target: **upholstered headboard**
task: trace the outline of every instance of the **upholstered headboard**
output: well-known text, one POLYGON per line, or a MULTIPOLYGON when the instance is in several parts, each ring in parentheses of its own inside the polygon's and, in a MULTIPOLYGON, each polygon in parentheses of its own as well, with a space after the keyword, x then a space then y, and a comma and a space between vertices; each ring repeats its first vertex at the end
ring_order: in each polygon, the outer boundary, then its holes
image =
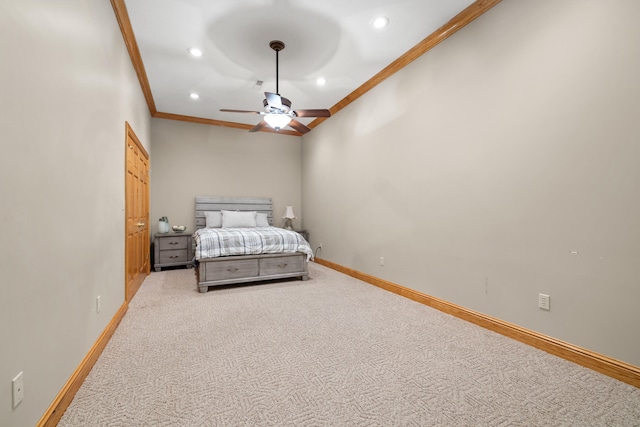
POLYGON ((206 224, 204 211, 218 211, 222 210, 237 211, 254 211, 268 214, 269 225, 273 223, 272 212, 272 199, 270 198, 224 197, 196 196, 195 201, 195 223, 196 229, 204 228, 206 224))

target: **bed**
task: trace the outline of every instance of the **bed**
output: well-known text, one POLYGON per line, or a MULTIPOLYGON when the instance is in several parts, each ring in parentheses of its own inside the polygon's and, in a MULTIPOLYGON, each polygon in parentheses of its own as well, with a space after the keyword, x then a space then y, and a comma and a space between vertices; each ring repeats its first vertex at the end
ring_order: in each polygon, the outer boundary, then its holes
POLYGON ((272 202, 270 198, 239 198, 198 196, 195 200, 195 220, 196 230, 194 234, 196 272, 199 292, 206 293, 211 286, 215 286, 246 283, 259 281, 298 277, 302 280, 308 280, 308 261, 313 258, 313 253, 307 241, 298 233, 273 226, 272 202))

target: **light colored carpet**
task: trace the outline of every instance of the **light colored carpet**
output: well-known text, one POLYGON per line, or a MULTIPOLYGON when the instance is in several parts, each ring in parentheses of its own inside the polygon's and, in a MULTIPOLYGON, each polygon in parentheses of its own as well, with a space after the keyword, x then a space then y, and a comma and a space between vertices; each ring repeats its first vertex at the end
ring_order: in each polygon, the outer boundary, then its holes
POLYGON ((554 426, 640 426, 640 389, 636 388, 316 264, 310 263, 310 281, 295 280, 212 290, 205 294, 198 293, 193 270, 173 270, 150 274, 141 287, 122 322, 60 422, 60 426, 554 426))

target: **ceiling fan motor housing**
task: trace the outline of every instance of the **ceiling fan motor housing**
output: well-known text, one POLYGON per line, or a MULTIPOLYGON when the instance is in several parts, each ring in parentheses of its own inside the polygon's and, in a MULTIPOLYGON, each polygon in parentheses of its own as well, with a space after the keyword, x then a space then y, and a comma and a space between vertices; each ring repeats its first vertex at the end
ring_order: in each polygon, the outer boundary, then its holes
POLYGON ((269 105, 267 98, 263 99, 263 107, 264 105, 266 111, 268 112, 279 113, 288 113, 291 107, 291 102, 290 100, 286 98, 281 96, 280 98, 282 106, 282 109, 277 108, 269 105))

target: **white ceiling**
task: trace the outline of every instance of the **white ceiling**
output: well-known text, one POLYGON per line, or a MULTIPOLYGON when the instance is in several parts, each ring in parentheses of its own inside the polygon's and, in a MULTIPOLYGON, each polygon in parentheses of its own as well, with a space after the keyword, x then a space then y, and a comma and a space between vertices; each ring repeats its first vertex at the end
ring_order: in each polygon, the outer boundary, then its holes
MULTIPOLYGON (((270 40, 282 40, 286 46, 279 54, 279 93, 292 101, 292 109, 324 108, 329 109, 475 1, 469 0, 124 0, 158 112, 254 125, 260 120, 256 115, 222 112, 218 109, 261 110, 265 91, 276 92, 276 53, 269 46, 270 40), (380 14, 389 18, 389 25, 382 30, 373 28, 371 21, 380 14), (198 47, 204 52, 202 57, 194 58, 186 51, 190 47, 198 47), (318 86, 315 80, 320 77, 327 79, 325 86, 318 86), (198 93, 201 97, 195 101, 189 97, 190 92, 198 93), (264 81, 261 88, 255 85, 258 80, 264 81)), ((305 124, 314 119, 299 119, 305 124)))

